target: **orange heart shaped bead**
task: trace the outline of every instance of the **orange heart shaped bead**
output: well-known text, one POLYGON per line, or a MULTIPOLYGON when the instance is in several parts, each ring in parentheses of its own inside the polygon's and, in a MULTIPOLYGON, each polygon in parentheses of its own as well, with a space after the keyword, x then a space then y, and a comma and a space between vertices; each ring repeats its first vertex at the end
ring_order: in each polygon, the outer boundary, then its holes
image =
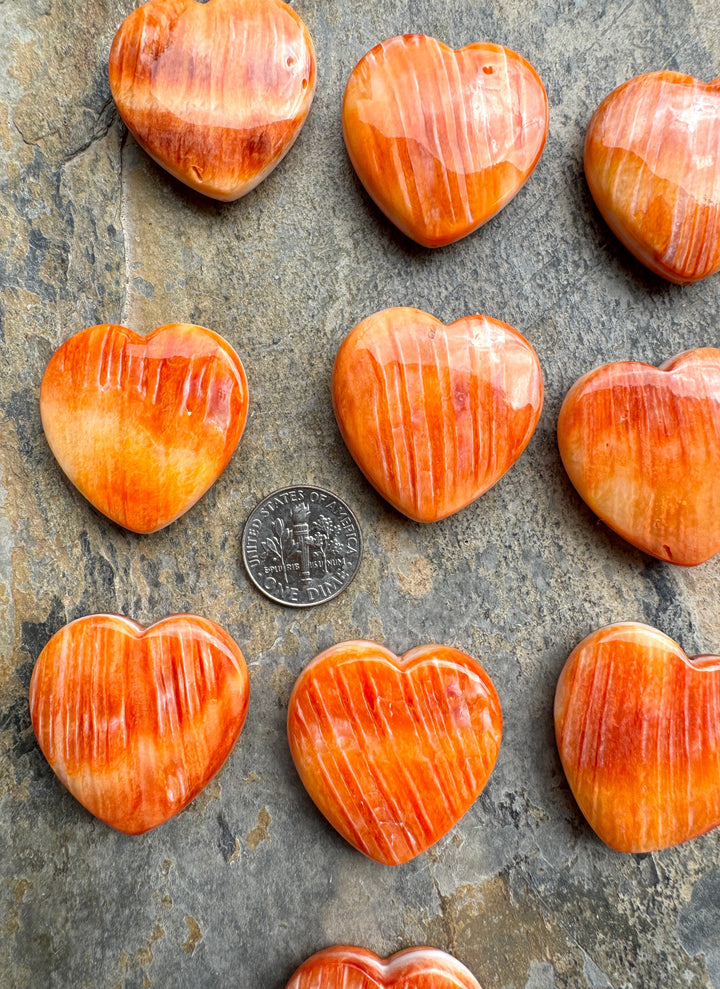
POLYGON ((629 622, 612 625, 591 634, 571 653, 558 681, 555 702, 555 723, 557 742, 564 770, 577 803, 592 828, 607 845, 621 852, 645 852, 668 847, 700 835, 720 824, 720 656, 688 657, 672 639, 647 625, 629 622))
POLYGON ((147 533, 161 529, 185 512, 208 490, 226 466, 242 435, 248 410, 247 381, 241 361, 227 342, 211 331, 191 324, 173 324, 161 327, 145 338, 122 326, 102 325, 86 329, 66 341, 51 358, 41 383, 40 402, 42 422, 50 448, 69 479, 96 508, 117 523, 136 532, 147 533))
POLYGON ((383 310, 359 323, 343 342, 337 354, 332 379, 332 394, 338 424, 349 450, 368 480, 395 508, 417 522, 434 522, 462 509, 497 482, 526 448, 538 421, 543 401, 543 379, 537 355, 525 338, 505 323, 483 316, 469 316, 446 326, 427 313, 409 307, 383 310))
POLYGON ((689 566, 702 563, 720 550, 720 349, 702 348, 680 354, 659 368, 639 362, 619 362, 601 366, 576 381, 563 402, 558 421, 558 440, 561 457, 572 483, 590 508, 607 524, 636 547, 664 561, 689 566))
POLYGON ((668 280, 681 284, 697 281, 720 269, 720 78, 708 84, 675 71, 659 71, 638 76, 621 85, 605 98, 590 121, 585 144, 585 171, 590 191, 603 217, 619 239, 647 267, 668 280))
POLYGON ((173 176, 204 195, 223 201, 232 201, 249 192, 273 170, 292 146, 308 114, 315 88, 316 66, 312 42, 304 23, 292 8, 280 0, 150 0, 127 17, 116 34, 110 53, 109 73, 112 96, 125 123, 143 149, 173 176))
POLYGON ((319 952, 307 959, 293 975, 286 989, 480 989, 479 984, 467 968, 451 956, 442 951, 427 947, 420 947, 403 950, 384 960, 366 949, 352 946, 335 946, 319 952))
POLYGON ((299 676, 291 695, 288 714, 288 735, 292 757, 304 786, 325 817, 352 846, 382 864, 398 865, 420 854, 452 828, 480 794, 495 764, 501 740, 502 717, 499 699, 489 676, 475 660, 454 648, 440 645, 422 645, 399 657, 380 645, 360 640, 339 644, 318 655, 299 676))
POLYGON ((407 35, 383 41, 366 54, 354 69, 346 87, 342 115, 346 147, 355 171, 375 203, 403 233, 425 247, 439 247, 459 240, 489 220, 518 192, 537 164, 548 133, 548 106, 543 84, 532 66, 518 54, 496 44, 474 43, 455 51, 433 38, 422 35, 407 35))
POLYGON ((237 645, 223 629, 206 619, 191 615, 175 615, 146 628, 124 617, 95 614, 72 622, 55 634, 39 656, 31 678, 30 705, 32 724, 41 749, 59 779, 86 809, 112 827, 127 834, 139 834, 156 827, 183 809, 205 786, 226 760, 243 726, 248 707, 249 683, 245 661, 237 645))

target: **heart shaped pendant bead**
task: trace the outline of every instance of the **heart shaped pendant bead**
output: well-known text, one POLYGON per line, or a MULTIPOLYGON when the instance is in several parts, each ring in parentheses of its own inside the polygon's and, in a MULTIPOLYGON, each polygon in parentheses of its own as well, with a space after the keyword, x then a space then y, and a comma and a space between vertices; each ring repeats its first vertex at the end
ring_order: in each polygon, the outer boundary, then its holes
POLYGON ((117 523, 136 532, 147 533, 163 528, 190 508, 219 477, 234 452, 244 429, 248 407, 247 381, 241 361, 227 342, 210 330, 190 324, 172 324, 160 328, 144 338, 121 326, 102 325, 83 330, 64 343, 51 358, 41 382, 40 403, 42 422, 50 448, 69 479, 98 510, 117 523))
POLYGON ((538 358, 530 344, 513 327, 485 316, 469 316, 446 326, 427 313, 411 308, 392 308, 372 315, 355 327, 338 350, 332 378, 332 394, 337 421, 346 444, 361 470, 381 495, 402 513, 419 522, 433 522, 460 510, 489 489, 511 467, 528 444, 538 421, 543 401, 543 380, 538 358))
POLYGON ((433 38, 422 35, 407 35, 383 41, 366 54, 354 69, 346 87, 342 115, 346 147, 355 171, 375 203, 403 233, 425 247, 442 247, 465 236, 490 219, 513 198, 533 171, 545 144, 548 126, 547 96, 539 76, 527 61, 509 49, 487 43, 475 43, 455 51, 433 38))
POLYGON ((634 546, 662 560, 686 566, 701 564, 720 550, 720 349, 701 348, 680 354, 659 368, 642 363, 625 361, 602 366, 581 377, 567 393, 558 419, 558 443, 563 463, 579 495, 600 518, 634 546))
POLYGON ((687 657, 683 650, 664 634, 643 624, 628 622, 609 626, 591 634, 570 655, 559 679, 555 699, 555 723, 557 742, 565 774, 580 808, 592 828, 607 845, 621 852, 646 852, 668 847, 701 835, 720 823, 720 656, 687 657))
POLYGON ((720 78, 708 84, 674 71, 657 71, 633 78, 610 93, 596 110, 588 128, 585 146, 585 171, 590 191, 603 217, 619 239, 648 268, 674 283, 689 283, 705 278, 720 268, 720 78))
POLYGON ((336 946, 321 951, 307 959, 293 975, 286 989, 480 989, 479 984, 467 968, 451 956, 442 951, 427 947, 418 947, 405 950, 383 959, 363 948, 351 946, 336 946))
POLYGON ((226 201, 236 200, 259 184, 276 166, 292 146, 307 116, 315 90, 316 68, 313 45, 304 23, 292 8, 280 0, 150 0, 127 17, 116 34, 110 54, 109 73, 112 94, 124 122, 144 150, 177 179, 209 197, 226 201))
POLYGON ((501 741, 502 717, 499 699, 489 676, 475 660, 450 646, 422 645, 399 657, 380 645, 360 640, 338 644, 317 656, 300 675, 291 694, 288 715, 288 735, 292 757, 304 786, 322 813, 350 844, 377 862, 395 866, 416 857, 452 828, 480 794, 494 767, 501 741))
POLYGON ((59 779, 88 811, 119 831, 136 835, 162 824, 193 800, 225 762, 243 726, 249 701, 249 682, 245 661, 237 645, 223 629, 206 619, 191 615, 175 615, 146 628, 122 616, 94 615, 73 621, 55 634, 39 656, 31 678, 30 705, 32 724, 41 749, 59 779))

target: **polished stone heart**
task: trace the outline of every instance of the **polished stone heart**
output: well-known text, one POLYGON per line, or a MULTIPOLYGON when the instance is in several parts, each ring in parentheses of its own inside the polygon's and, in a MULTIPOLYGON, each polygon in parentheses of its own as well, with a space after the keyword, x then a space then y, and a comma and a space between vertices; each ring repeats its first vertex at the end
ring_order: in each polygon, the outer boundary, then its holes
POLYGON ((406 235, 426 247, 440 247, 464 237, 495 215, 521 188, 537 164, 547 136, 548 116, 546 92, 535 70, 525 59, 508 49, 489 43, 475 43, 456 51, 425 35, 406 35, 384 41, 367 53, 353 70, 346 88, 342 113, 344 137, 350 160, 368 193, 383 212, 406 235))
POLYGON ((127 17, 114 38, 108 68, 112 95, 125 124, 145 151, 171 174, 197 191, 218 200, 232 201, 249 192, 271 172, 289 150, 306 119, 315 90, 316 68, 312 41, 299 15, 282 0, 210 0, 206 4, 190 0, 150 0, 127 17))
POLYGON ((94 815, 119 831, 137 835, 157 826, 181 811, 205 786, 226 760, 243 726, 249 701, 249 683, 245 661, 237 645, 222 628, 200 616, 176 615, 146 628, 124 617, 96 614, 71 622, 53 637, 39 656, 31 678, 30 705, 33 727, 43 753, 62 783, 94 815))
POLYGON ((638 362, 619 362, 601 366, 579 379, 566 395, 558 420, 558 443, 563 462, 574 487, 592 510, 619 534, 640 549, 664 561, 688 566, 702 563, 720 550, 720 349, 702 348, 680 354, 659 368, 638 362))
POLYGON ((286 989, 480 989, 479 984, 467 968, 451 956, 437 949, 422 947, 407 949, 384 959, 365 949, 352 946, 335 946, 319 952, 306 960, 295 973, 288 984, 286 989))
POLYGON ((122 326, 102 325, 83 330, 64 343, 51 358, 42 381, 40 399, 42 422, 50 448, 70 480, 99 511, 126 528, 145 533, 162 528, 184 513, 208 490, 226 466, 242 435, 248 410, 247 383, 243 366, 230 345, 214 332, 189 324, 173 324, 159 328, 144 339, 122 326))
POLYGON ((398 510, 416 521, 431 522, 457 512, 491 487, 510 468, 528 444, 539 418, 543 399, 542 374, 536 352, 518 332, 506 324, 484 316, 470 316, 446 326, 428 314, 412 308, 394 308, 369 316, 350 333, 338 351, 332 379, 332 394, 338 424, 350 452, 369 481, 398 510))
POLYGON ((720 825, 720 656, 688 657, 674 641, 653 628, 638 623, 620 623, 594 632, 572 652, 561 674, 555 697, 555 726, 559 752, 570 787, 589 824, 604 842, 620 852, 645 852, 676 845, 720 825))
POLYGON ((292 756, 304 786, 322 813, 351 845, 382 864, 397 865, 417 856, 450 830, 480 794, 495 764, 501 740, 502 718, 499 699, 489 676, 475 660, 454 648, 440 645, 419 646, 399 658, 379 644, 353 640, 335 646, 318 655, 299 676, 289 701, 288 734, 292 756))
POLYGON ((685 74, 664 70, 635 77, 608 94, 595 113, 588 128, 585 147, 585 171, 591 193, 606 222, 626 247, 652 271, 678 284, 697 281, 720 269, 720 79, 707 84, 685 74))

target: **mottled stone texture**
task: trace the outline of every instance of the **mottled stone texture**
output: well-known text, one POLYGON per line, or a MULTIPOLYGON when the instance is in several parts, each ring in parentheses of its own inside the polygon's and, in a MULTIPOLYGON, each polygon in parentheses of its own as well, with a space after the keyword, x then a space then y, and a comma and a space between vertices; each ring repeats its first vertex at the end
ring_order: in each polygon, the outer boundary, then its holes
POLYGON ((585 825, 564 781, 553 738, 552 700, 556 678, 571 648, 593 628, 620 619, 646 620, 678 640, 688 652, 720 651, 719 559, 688 572, 652 561, 617 538, 582 505, 562 472, 554 439, 561 399, 574 378, 601 362, 631 357, 657 363, 691 346, 719 345, 720 277, 683 289, 654 278, 615 241, 591 201, 581 167, 583 132, 596 105, 615 85, 642 71, 674 67, 706 79, 720 75, 720 9, 714 0, 565 0, 477 4, 474 0, 414 0, 413 4, 295 0, 317 46, 319 87, 306 127, 288 157, 258 189, 232 206, 207 201, 167 177, 129 139, 111 103, 105 68, 110 41, 134 0, 0 0, 0 614, 0 984, 4 987, 225 987, 281 989, 304 956, 333 942, 355 942, 383 954, 420 942, 448 949, 470 967, 485 989, 720 988, 720 832, 658 855, 624 856, 607 851, 585 825), (143 838, 124 837, 92 819, 56 781, 33 739, 26 697, 32 665, 47 639, 67 620, 96 611, 123 612, 145 623, 185 609, 225 625, 247 656, 252 678, 250 712, 242 737, 221 774, 185 813, 143 838), (449 643, 477 657, 491 673, 503 703, 506 727, 498 764, 481 798, 446 838, 422 857, 393 870, 356 854, 319 816, 295 775, 285 737, 286 704, 293 680, 317 650, 352 636, 376 639, 398 653, 427 640, 449 643), (328 382, 336 347, 355 322, 391 304, 419 306, 446 322, 479 311, 512 323, 534 343, 544 367, 547 395, 540 426, 526 453, 497 486, 462 513, 427 528, 409 522, 384 504, 356 470, 333 421, 328 382), (44 364, 61 341, 88 324, 119 321, 142 333, 169 321, 200 322, 227 337, 249 372, 252 411, 240 447, 221 479, 191 512, 159 534, 141 537, 122 531, 96 513, 64 479, 43 438, 37 405, 44 364), (380 39, 420 30, 456 47, 477 39, 505 43, 532 61, 547 85, 551 122, 547 149, 526 187, 503 212, 472 237, 435 253, 410 244, 379 214, 352 173, 340 137, 340 105, 345 81, 358 59, 380 39), (288 483, 316 483, 337 491, 360 515, 366 558, 348 593, 306 613, 279 608, 256 594, 240 567, 240 527, 257 499, 288 483))

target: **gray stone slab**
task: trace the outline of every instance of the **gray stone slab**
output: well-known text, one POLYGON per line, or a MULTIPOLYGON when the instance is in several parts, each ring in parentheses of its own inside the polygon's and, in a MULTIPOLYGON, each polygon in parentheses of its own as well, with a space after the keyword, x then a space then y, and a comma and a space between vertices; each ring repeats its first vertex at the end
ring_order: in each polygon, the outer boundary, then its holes
POLYGON ((15 989, 165 986, 281 989, 300 960, 329 943, 356 942, 383 954, 421 942, 449 950, 470 967, 485 989, 720 988, 720 832, 658 854, 625 857, 602 846, 581 817, 565 782, 553 738, 552 701, 556 678, 570 650, 590 630, 618 619, 643 619, 673 636, 691 653, 720 651, 719 559, 687 572, 652 561, 612 534, 579 501, 563 472, 554 442, 561 397, 575 378, 598 363, 626 357, 658 363, 687 348, 719 344, 720 276, 683 289, 654 278, 613 239, 590 199, 581 165, 584 131, 595 106, 615 85, 640 72, 671 66, 708 79, 720 74, 720 9, 714 0, 509 0, 500 4, 428 0, 399 3, 296 1, 318 49, 318 90, 307 124, 289 156, 258 189, 232 206, 208 202, 168 177, 129 138, 111 102, 106 71, 109 42, 134 0, 0 0, 0 605, 0 985, 15 989), (70 618, 99 611, 123 612, 144 623, 187 609, 222 623, 243 648, 252 674, 251 706, 244 732, 222 772, 185 813, 141 838, 126 838, 94 820, 57 782, 35 743, 26 704, 31 667, 47 639, 70 618), (398 652, 425 641, 448 642, 476 656, 490 672, 502 699, 506 727, 498 765, 480 799, 444 840, 417 860, 392 870, 354 853, 320 817, 297 779, 284 737, 291 683, 313 655, 332 643, 355 637, 376 639, 398 652), (368 487, 343 446, 332 415, 328 381, 337 345, 359 319, 390 305, 417 305, 446 322, 481 311, 512 323, 532 341, 543 363, 547 398, 538 430, 524 456, 497 486, 462 513, 428 528, 403 520, 368 487), (39 379, 54 348, 83 326, 118 321, 141 332, 186 319, 224 334, 243 358, 251 386, 251 412, 240 448, 220 480, 191 512, 162 532, 146 538, 123 532, 96 513, 64 479, 45 444, 38 411, 39 379), (516 199, 481 231, 434 253, 409 243, 379 214, 352 173, 341 142, 340 105, 346 79, 358 59, 383 37, 420 30, 457 47, 476 39, 504 43, 530 59, 545 81, 551 108, 550 137, 539 167, 516 199), (316 483, 345 497, 361 519, 367 552, 350 591, 327 605, 304 613, 278 608, 253 590, 240 565, 240 527, 259 498, 288 483, 316 483))

